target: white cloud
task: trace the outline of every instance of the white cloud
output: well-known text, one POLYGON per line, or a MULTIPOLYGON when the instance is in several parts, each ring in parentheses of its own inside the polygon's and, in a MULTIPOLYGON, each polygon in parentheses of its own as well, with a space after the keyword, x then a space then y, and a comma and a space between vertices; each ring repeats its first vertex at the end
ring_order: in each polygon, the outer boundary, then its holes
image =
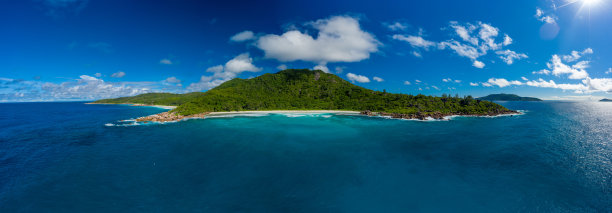
POLYGON ((417 83, 417 84, 422 82, 423 81, 417 80, 414 81, 417 83))
POLYGON ((437 86, 433 85, 431 87, 437 90, 440 90, 437 86))
POLYGON ((0 90, 0 102, 13 101, 48 101, 71 100, 90 100, 106 98, 112 98, 136 95, 153 91, 154 85, 150 82, 107 82, 92 76, 86 75, 82 75, 78 78, 60 83, 56 83, 36 81, 25 81, 0 78, 0 83, 10 88, 4 90, 0 90))
POLYGON ((352 73, 347 73, 347 75, 346 75, 349 80, 353 82, 366 83, 370 82, 369 78, 365 76, 361 75, 357 75, 352 73))
POLYGON ((412 51, 411 54, 416 57, 418 58, 422 58, 422 56, 420 52, 416 51, 412 51))
POLYGON ((522 80, 527 81, 529 80, 525 77, 521 77, 522 80))
POLYGON ((592 54, 593 52, 594 51, 590 48, 586 48, 586 49, 580 52, 576 51, 572 51, 570 55, 564 55, 563 54, 562 59, 567 62, 571 62, 575 61, 579 59, 583 56, 587 54, 592 54))
POLYGON ((372 79, 375 81, 379 82, 383 82, 385 80, 379 77, 374 76, 372 79))
POLYGON ((487 82, 488 84, 497 86, 501 88, 508 86, 515 85, 523 85, 523 83, 519 81, 513 80, 515 81, 509 81, 505 79, 501 78, 490 78, 487 82))
POLYGON ((477 60, 474 60, 473 65, 474 67, 478 68, 482 68, 486 65, 482 62, 477 60))
POLYGON ((533 16, 537 19, 542 22, 549 23, 549 24, 556 23, 556 17, 552 15, 546 15, 544 11, 538 8, 536 8, 536 14, 533 16))
POLYGON ((407 29, 408 27, 408 25, 403 23, 397 22, 393 22, 395 23, 384 23, 382 24, 391 30, 394 31, 402 31, 407 29))
POLYGON ((408 35, 408 36, 397 34, 392 36, 393 39, 407 42, 413 47, 428 49, 429 47, 436 46, 436 44, 437 43, 426 40, 423 38, 419 36, 408 35))
POLYGON ((529 57, 525 54, 521 53, 517 53, 513 51, 509 50, 505 50, 505 51, 500 50, 495 52, 505 63, 509 65, 513 64, 514 60, 518 60, 526 58, 528 58, 529 57))
POLYGON ((610 68, 604 73, 607 74, 612 74, 612 68, 610 68))
POLYGON ((520 53, 510 50, 500 50, 504 47, 513 43, 513 39, 507 34, 501 34, 499 29, 487 23, 479 22, 475 24, 469 23, 461 24, 455 21, 451 21, 448 28, 442 29, 453 29, 454 33, 459 39, 453 38, 439 42, 427 40, 423 37, 421 32, 417 35, 408 35, 396 34, 392 36, 393 39, 407 42, 415 49, 411 53, 417 57, 422 57, 420 50, 428 50, 432 47, 436 47, 440 50, 448 49, 454 51, 457 55, 471 59, 474 66, 480 68, 485 67, 481 60, 477 59, 488 54, 489 51, 495 51, 506 64, 511 64, 516 60, 527 58, 526 54, 520 53))
POLYGON ((458 55, 469 58, 473 60, 483 55, 477 48, 467 44, 463 44, 457 41, 453 40, 449 40, 449 41, 440 42, 439 47, 440 48, 442 49, 449 48, 455 51, 458 55))
POLYGON ((596 91, 600 91, 605 92, 612 93, 612 78, 587 78, 582 81, 587 87, 588 85, 589 90, 596 91))
POLYGON ((330 73, 329 69, 326 65, 320 64, 318 66, 317 64, 314 68, 313 66, 313 70, 320 70, 326 73, 330 73))
POLYGON ((248 30, 246 31, 245 31, 238 33, 234 35, 230 38, 230 41, 237 42, 241 42, 249 40, 255 39, 255 36, 253 32, 248 30))
POLYGON ((370 58, 371 53, 377 52, 380 44, 373 35, 362 30, 357 19, 349 16, 335 16, 330 18, 317 20, 308 24, 318 31, 316 39, 307 33, 303 33, 297 30, 291 30, 279 35, 270 34, 262 36, 256 41, 256 46, 265 52, 265 57, 272 58, 282 61, 295 61, 299 60, 303 61, 314 62, 318 64, 325 64, 328 62, 355 62, 370 58))
POLYGON ((161 64, 170 65, 174 63, 169 59, 164 58, 166 59, 162 59, 158 62, 161 64))
POLYGON ((336 74, 342 74, 346 68, 347 67, 341 66, 336 66, 335 69, 336 74))
POLYGON ((544 69, 537 71, 533 71, 532 74, 538 74, 549 75, 550 73, 550 71, 545 69, 544 69))
POLYGON ((578 62, 572 66, 567 65, 562 62, 561 58, 557 55, 553 55, 551 59, 547 64, 548 70, 544 69, 535 73, 540 74, 546 74, 551 73, 556 76, 560 76, 565 74, 569 74, 568 79, 584 79, 588 77, 588 74, 584 68, 588 68, 588 61, 582 61, 578 62))
POLYGON ((100 77, 103 75, 100 73, 95 73, 94 76, 99 78, 100 77))
POLYGON ((461 83, 461 80, 454 80, 455 83, 461 83))
POLYGON ((453 80, 449 78, 446 78, 441 80, 444 82, 450 82, 453 80))
POLYGON ((503 45, 506 46, 512 44, 513 40, 513 39, 506 34, 505 34, 503 42, 503 45))
POLYGON ((458 22, 452 21, 450 25, 450 27, 454 29, 456 34, 464 41, 465 41, 473 45, 478 45, 479 41, 477 37, 474 37, 470 35, 472 31, 476 29, 477 27, 469 23, 468 22, 467 26, 459 25, 458 22))
POLYGON ((529 81, 528 80, 525 84, 529 86, 535 87, 550 88, 555 88, 565 90, 569 90, 580 91, 580 92, 588 90, 588 87, 583 84, 558 84, 556 83, 552 80, 546 81, 540 78, 536 82, 535 80, 529 81))
POLYGON ((480 84, 471 82, 470 83, 469 82, 470 86, 477 86, 480 84))
POLYGON ((177 79, 179 78, 173 77, 169 77, 164 81, 168 83, 172 83, 176 84, 181 83, 181 80, 177 79))
POLYGON ((283 64, 280 65, 276 67, 278 70, 283 70, 287 69, 287 65, 283 64))
POLYGON ((121 78, 125 76, 126 74, 125 72, 121 71, 114 73, 111 75, 111 77, 116 78, 121 78))
POLYGON ((230 80, 236 77, 243 72, 258 72, 262 70, 262 69, 252 64, 252 59, 248 53, 243 53, 230 60, 224 65, 219 65, 210 67, 205 71, 214 73, 210 76, 201 76, 200 81, 195 83, 190 84, 187 88, 187 90, 192 91, 198 91, 207 90, 215 87, 221 84, 226 81, 230 80))
POLYGON ((411 82, 409 81, 404 81, 404 85, 411 85, 411 82))

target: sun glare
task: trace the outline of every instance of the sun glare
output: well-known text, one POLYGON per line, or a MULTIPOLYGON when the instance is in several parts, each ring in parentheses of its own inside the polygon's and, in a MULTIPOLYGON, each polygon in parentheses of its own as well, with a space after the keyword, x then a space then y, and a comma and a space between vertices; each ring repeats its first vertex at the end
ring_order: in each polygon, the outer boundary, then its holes
POLYGON ((601 1, 599 0, 583 0, 583 4, 588 6, 592 6, 595 5, 601 1))

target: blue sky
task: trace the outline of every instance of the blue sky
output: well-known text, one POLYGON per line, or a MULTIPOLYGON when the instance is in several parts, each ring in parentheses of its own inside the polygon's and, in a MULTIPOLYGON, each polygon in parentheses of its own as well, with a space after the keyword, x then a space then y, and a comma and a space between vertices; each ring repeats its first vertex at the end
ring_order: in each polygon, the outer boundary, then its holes
POLYGON ((551 99, 574 100, 594 100, 612 96, 612 4, 609 0, 473 1, 279 1, 186 1, 15 0, 3 2, 0 12, 0 102, 82 100, 128 96, 149 92, 177 92, 204 91, 232 78, 247 78, 278 71, 283 68, 319 68, 367 88, 409 94, 440 95, 444 93, 480 96, 502 92, 551 99))

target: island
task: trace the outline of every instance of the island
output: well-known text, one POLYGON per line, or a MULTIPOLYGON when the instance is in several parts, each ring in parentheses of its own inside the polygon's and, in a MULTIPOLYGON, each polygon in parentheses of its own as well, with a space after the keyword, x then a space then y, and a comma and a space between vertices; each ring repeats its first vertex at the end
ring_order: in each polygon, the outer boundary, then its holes
POLYGON ((136 104, 177 106, 172 110, 158 114, 139 118, 136 120, 141 121, 165 122, 181 120, 189 118, 201 118, 213 113, 225 112, 286 110, 329 110, 358 112, 364 115, 375 116, 388 116, 394 118, 426 120, 430 118, 437 119, 443 119, 447 116, 457 115, 474 116, 492 116, 506 114, 517 114, 518 112, 489 101, 475 99, 471 96, 464 97, 445 95, 438 97, 422 95, 395 94, 384 91, 371 90, 353 84, 335 75, 318 70, 298 69, 290 69, 273 73, 269 73, 250 79, 235 78, 205 92, 188 93, 184 94, 158 93, 152 93, 113 99, 105 99, 92 102, 92 104, 136 104))
POLYGON ((491 94, 483 97, 477 98, 478 100, 497 101, 542 101, 542 100, 537 98, 531 97, 522 97, 515 94, 506 94, 502 93, 500 94, 491 94))
POLYGON ((602 102, 612 102, 612 99, 609 99, 605 98, 598 101, 602 102))

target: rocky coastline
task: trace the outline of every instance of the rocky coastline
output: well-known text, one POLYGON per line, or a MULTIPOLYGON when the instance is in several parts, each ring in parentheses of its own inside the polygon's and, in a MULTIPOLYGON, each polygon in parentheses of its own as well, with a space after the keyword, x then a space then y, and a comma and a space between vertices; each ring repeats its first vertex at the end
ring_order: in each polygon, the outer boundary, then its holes
POLYGON ((141 117, 136 119, 137 122, 145 122, 143 123, 152 122, 172 122, 193 118, 202 118, 211 113, 207 112, 185 116, 179 114, 175 112, 163 112, 157 114, 141 117))
POLYGON ((428 120, 429 118, 439 120, 443 120, 450 116, 492 116, 507 115, 511 115, 520 114, 520 112, 512 110, 502 111, 496 111, 484 114, 480 114, 458 113, 446 113, 436 112, 428 114, 417 112, 419 113, 411 114, 391 113, 379 112, 375 112, 368 110, 366 110, 361 112, 362 115, 373 116, 387 116, 392 118, 403 119, 424 120, 428 120))
MULTIPOLYGON (((360 112, 359 114, 369 116, 384 116, 399 119, 424 120, 432 119, 439 120, 444 120, 451 116, 488 116, 511 115, 516 115, 521 113, 513 110, 501 111, 496 111, 484 114, 455 113, 440 113, 442 112, 426 113, 405 114, 397 113, 375 112, 369 110, 365 110, 360 112)), ((174 122, 186 119, 195 118, 202 118, 215 113, 207 112, 201 113, 187 116, 181 115, 175 112, 164 112, 156 114, 137 118, 136 121, 145 123, 150 122, 158 122, 162 123, 167 122, 174 122)), ((227 113, 235 113, 233 112, 224 112, 227 113)), ((218 113, 224 113, 222 112, 215 112, 218 113)), ((242 113, 240 112, 234 112, 237 113, 242 113)))

